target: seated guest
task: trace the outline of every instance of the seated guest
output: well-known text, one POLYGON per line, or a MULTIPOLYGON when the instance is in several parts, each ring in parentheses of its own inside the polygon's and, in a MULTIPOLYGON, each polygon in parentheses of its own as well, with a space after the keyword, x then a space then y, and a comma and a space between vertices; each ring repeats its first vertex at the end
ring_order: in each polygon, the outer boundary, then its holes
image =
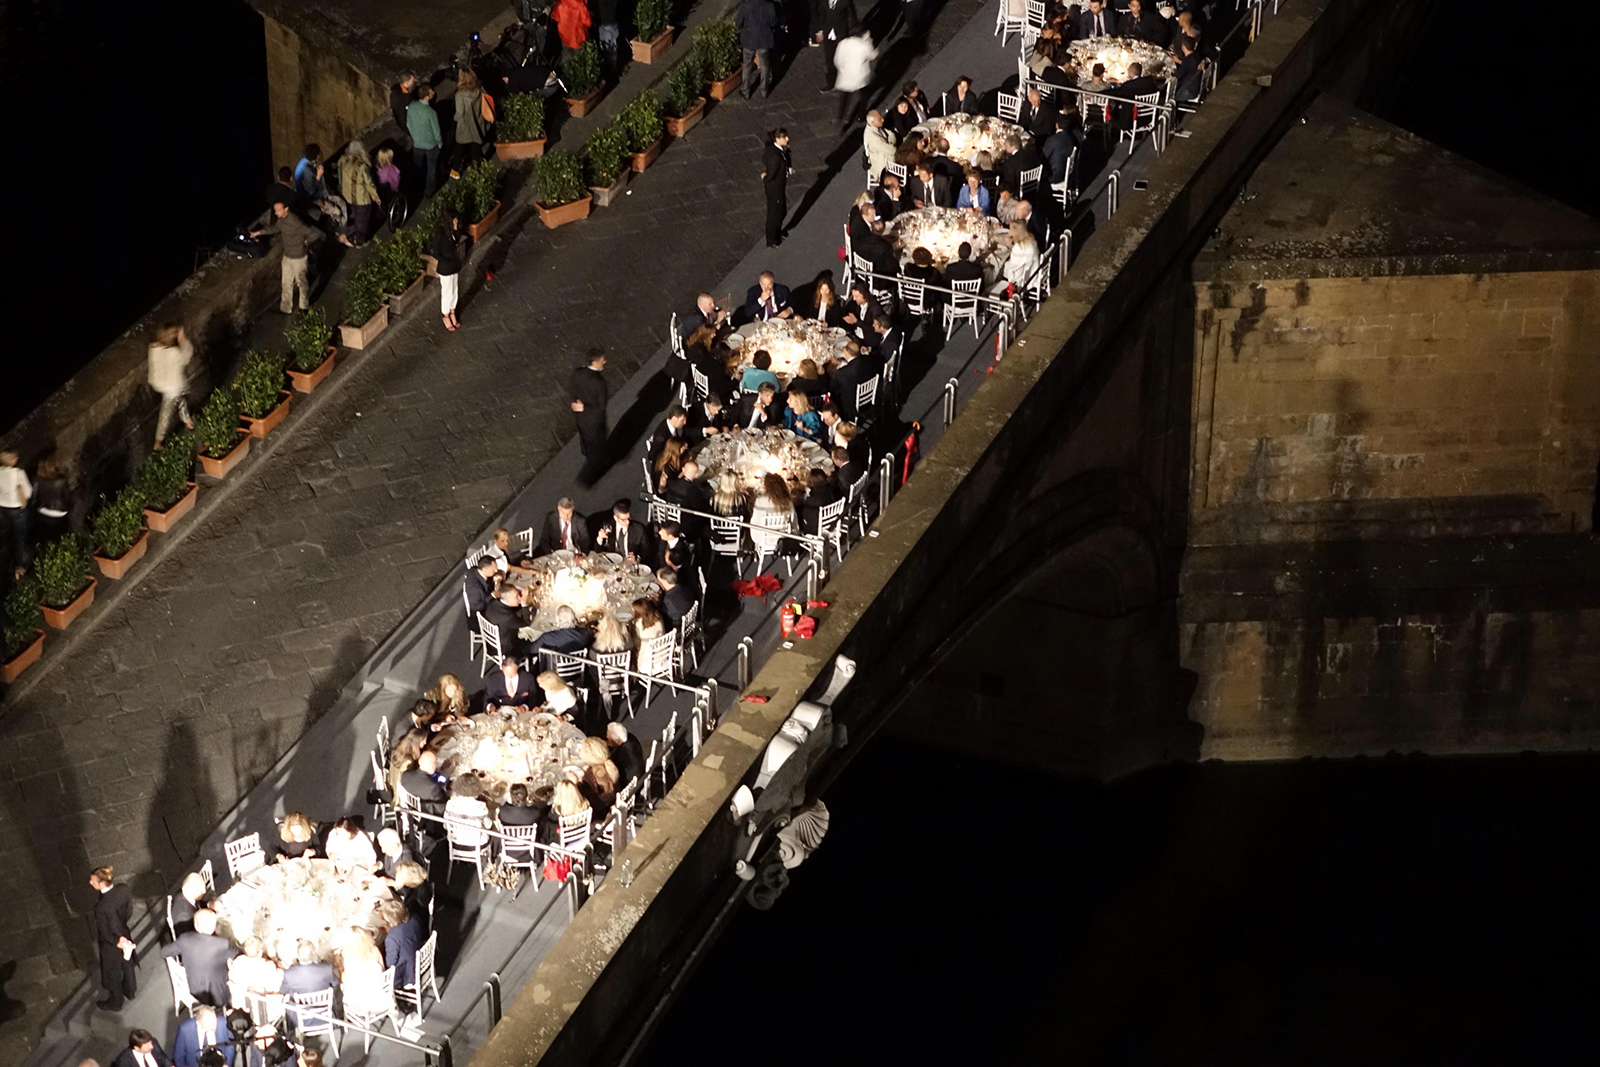
MULTIPOLYGON (((537 836, 540 843, 556 843, 559 837, 559 819, 579 816, 590 810, 591 826, 595 820, 590 805, 575 781, 565 777, 555 783, 550 804, 537 836)), ((546 880, 562 881, 570 866, 570 858, 547 855, 541 874, 546 880)))
POLYGON ((852 244, 870 231, 871 223, 877 219, 874 194, 863 191, 854 202, 846 221, 846 236, 852 244))
MULTIPOLYGON (((814 408, 822 404, 829 390, 829 378, 820 372, 815 360, 808 357, 801 360, 797 367, 796 374, 789 384, 789 392, 799 391, 805 394, 814 408)), ((842 323, 842 311, 840 318, 842 323)))
POLYGON ((898 139, 893 129, 888 126, 881 111, 874 109, 867 113, 863 136, 863 158, 869 176, 877 177, 882 175, 886 166, 893 161, 894 151, 898 139))
POLYGON ((579 782, 580 789, 596 810, 597 818, 601 817, 601 812, 612 804, 620 775, 616 765, 612 763, 610 746, 603 737, 585 737, 579 747, 578 760, 583 770, 579 782))
POLYGON ((435 733, 443 723, 438 704, 425 696, 414 702, 409 712, 411 728, 435 733))
POLYGON ((688 612, 698 602, 695 593, 687 584, 680 584, 677 572, 664 567, 657 571, 656 576, 662 590, 660 611, 666 628, 676 628, 688 612))
POLYGON ((1043 165, 1044 160, 1042 155, 1031 139, 1024 143, 1020 138, 1012 137, 1009 142, 1010 152, 998 165, 997 176, 1001 185, 1017 197, 1025 195, 1021 187, 1023 173, 1043 165))
POLYGON ((884 222, 880 219, 870 223, 869 232, 854 242, 852 250, 854 254, 866 260, 871 266, 873 273, 880 275, 887 279, 895 277, 898 271, 898 259, 890 242, 885 235, 886 229, 884 222))
POLYGON ((605 612, 597 623, 592 648, 597 653, 613 653, 631 650, 630 631, 612 612, 605 612))
POLYGON ((122 1049, 111 1061, 111 1067, 172 1067, 172 1059, 148 1030, 137 1028, 130 1031, 128 1037, 128 1046, 122 1049))
POLYGON ((1011 222, 1009 229, 1012 239, 1011 251, 1002 269, 1001 276, 991 288, 991 294, 1003 294, 1008 286, 1014 285, 1020 290, 1034 274, 1040 263, 1039 248, 1023 221, 1011 222))
POLYGON ((798 506, 798 513, 801 532, 816 534, 822 532, 819 527, 819 514, 822 508, 839 500, 843 495, 826 473, 820 468, 812 468, 808 473, 805 494, 798 506))
POLYGON ((1047 222, 1043 213, 1034 211, 1032 202, 1028 199, 1019 199, 1017 217, 1013 222, 1021 222, 1033 238, 1037 246, 1042 250, 1047 244, 1047 222))
MULTIPOLYGON (((1154 10, 1145 10, 1141 0, 1129 0, 1128 9, 1118 22, 1118 36, 1145 41, 1163 49, 1169 41, 1170 30, 1165 20, 1154 10)), ((1130 76, 1137 77, 1133 73, 1130 67, 1130 76)))
POLYGON ((829 454, 835 468, 835 480, 840 491, 845 494, 860 478, 864 472, 861 466, 852 459, 847 448, 835 446, 829 454))
POLYGON ((835 403, 829 402, 820 409, 819 413, 824 429, 824 445, 830 448, 836 443, 837 428, 845 421, 835 403))
POLYGON ((268 1001, 269 1015, 274 1014, 280 995, 283 971, 276 964, 265 956, 265 945, 260 937, 250 936, 241 941, 241 954, 229 962, 228 979, 233 1004, 240 1005, 245 1004, 247 995, 268 1001))
POLYGON ((780 385, 776 376, 770 369, 771 365, 770 353, 759 349, 753 356, 751 367, 745 369, 740 380, 740 388, 744 393, 758 390, 762 384, 770 382, 776 388, 780 385))
POLYGON ((955 206, 960 209, 971 209, 982 215, 989 215, 991 200, 990 192, 982 183, 982 177, 976 169, 968 168, 965 172, 965 183, 959 192, 955 206))
POLYGON ((618 787, 621 788, 636 780, 644 773, 644 759, 642 747, 637 738, 631 736, 622 722, 611 722, 606 729, 605 739, 610 749, 610 760, 618 769, 618 787))
MULTIPOLYGON (((381 985, 386 965, 384 953, 371 933, 359 926, 353 926, 347 930, 342 938, 336 955, 337 971, 343 1002, 347 1009, 364 1010, 370 1005, 376 1005, 381 998, 381 985)), ((374 918, 381 920, 381 909, 386 905, 392 905, 403 913, 404 907, 398 901, 384 900, 374 908, 374 918)))
MULTIPOLYGON (((927 248, 919 246, 912 251, 911 264, 903 268, 903 275, 911 280, 942 287, 945 283, 944 277, 934 265, 931 253, 927 248)), ((930 292, 925 295, 926 303, 935 303, 941 294, 930 292)))
POLYGON ((378 918, 385 929, 383 936, 383 966, 394 968, 393 987, 398 992, 413 988, 415 984, 415 957, 424 940, 424 925, 425 913, 418 913, 399 901, 385 901, 378 907, 378 918))
POLYGON ((178 894, 170 898, 168 913, 174 936, 193 930, 193 917, 197 909, 202 907, 207 888, 204 878, 197 872, 190 872, 183 880, 178 894))
POLYGON ((290 858, 313 857, 318 854, 315 844, 315 831, 309 819, 300 812, 290 812, 278 825, 278 843, 275 850, 279 859, 290 858))
POLYGON ((424 937, 427 932, 433 890, 428 880, 428 869, 420 862, 398 864, 394 876, 394 890, 400 901, 410 914, 417 917, 424 937))
POLYGON ((470 624, 494 597, 494 592, 498 585, 498 563, 492 556, 485 556, 466 575, 464 582, 466 605, 470 624))
POLYGON ((665 631, 665 623, 654 601, 646 598, 640 598, 633 601, 631 606, 632 624, 636 645, 662 635, 665 631))
POLYGON ((823 430, 820 414, 812 408, 809 396, 803 390, 791 388, 783 421, 784 428, 788 429, 800 436, 813 441, 821 441, 823 430))
POLYGON ((736 407, 735 418, 735 428, 747 430, 764 429, 781 417, 781 413, 775 407, 774 403, 777 393, 777 387, 771 382, 761 384, 757 392, 744 394, 736 407))
POLYGON ((904 344, 904 331, 886 316, 874 322, 873 327, 878 336, 873 350, 881 367, 886 366, 900 354, 904 344))
POLYGON ((679 522, 669 520, 660 524, 657 530, 657 536, 660 543, 657 552, 658 560, 663 570, 680 571, 692 567, 694 562, 692 547, 684 536, 679 522))
POLYGON ((713 331, 723 323, 727 315, 725 310, 717 307, 714 298, 708 293, 701 293, 697 296, 695 307, 679 319, 678 325, 679 335, 687 344, 692 335, 704 326, 713 331))
POLYGON ((1054 131, 1044 141, 1040 149, 1045 161, 1045 180, 1050 186, 1059 185, 1066 176, 1069 161, 1081 142, 1081 117, 1075 109, 1057 115, 1054 124, 1054 131))
POLYGON ((230 1000, 227 982, 228 962, 240 952, 227 938, 217 935, 217 916, 212 910, 201 908, 192 916, 192 929, 178 937, 162 949, 161 956, 178 959, 187 973, 190 991, 197 1001, 217 1007, 226 1006, 230 1000))
MULTIPOLYGON (((1106 78, 1106 69, 1103 63, 1094 63, 1087 79, 1080 79, 1079 88, 1087 92, 1098 93, 1104 93, 1111 87, 1106 78)), ((1096 102, 1091 102, 1091 107, 1095 106, 1096 102)))
POLYGON ((911 206, 905 197, 900 177, 893 172, 886 172, 878 189, 874 194, 873 205, 877 217, 888 223, 911 206))
POLYGON ((445 805, 443 814, 447 820, 447 834, 456 846, 470 848, 483 846, 489 839, 485 830, 489 824, 484 782, 476 772, 466 772, 456 777, 450 784, 450 798, 445 805))
POLYGON ((843 421, 836 427, 835 437, 838 444, 846 449, 851 458, 858 463, 864 464, 870 448, 864 435, 859 433, 856 423, 848 421, 843 421))
POLYGON ((224 1021, 215 1008, 204 1004, 196 1006, 191 1017, 179 1024, 173 1050, 172 1067, 198 1067, 202 1048, 215 1049, 224 1056, 224 1062, 230 1064, 234 1061, 230 1034, 224 1021))
POLYGON ((797 528, 793 498, 785 478, 773 472, 764 476, 752 508, 751 523, 764 528, 751 531, 752 542, 759 551, 767 553, 784 550, 794 543, 781 536, 780 531, 794 532, 797 528))
MULTIPOLYGON (((531 801, 528 787, 522 783, 516 783, 510 787, 507 801, 499 806, 496 816, 502 828, 537 826, 545 812, 548 802, 535 806, 531 801)), ((527 863, 531 857, 531 845, 517 843, 509 839, 502 839, 502 854, 507 861, 515 863, 527 863)))
POLYGON ((663 421, 652 434, 647 447, 646 458, 653 467, 668 441, 676 441, 683 443, 686 439, 686 428, 688 421, 688 412, 684 407, 674 404, 669 408, 663 421))
POLYGON ((542 671, 537 677, 538 684, 543 694, 545 710, 570 722, 576 716, 579 702, 577 694, 556 671, 542 671))
POLYGON ((743 518, 749 505, 748 497, 737 475, 732 470, 725 470, 721 474, 711 500, 711 510, 717 514, 727 517, 743 518))
POLYGON ((678 476, 688 449, 684 441, 669 437, 651 466, 656 479, 655 488, 657 494, 663 491, 667 483, 678 476))
POLYGON ((433 736, 429 730, 412 729, 407 731, 393 746, 389 755, 387 782, 390 789, 396 788, 404 772, 415 767, 422 752, 432 740, 433 736))
POLYGON ((846 306, 844 318, 846 330, 859 340, 866 341, 870 336, 871 323, 884 316, 883 312, 865 281, 851 284, 850 301, 846 306))
POLYGON ((973 249, 970 242, 963 241, 958 247, 957 259, 948 264, 944 271, 944 283, 949 286, 958 281, 982 280, 983 276, 982 266, 972 260, 973 249))
POLYGON ((527 622, 523 607, 523 596, 520 590, 508 584, 502 587, 498 598, 487 605, 482 614, 483 620, 498 634, 499 648, 502 655, 520 657, 526 655, 526 642, 519 636, 519 631, 527 622))
POLYGON ((1198 43, 1197 38, 1186 36, 1179 41, 1182 57, 1176 71, 1174 93, 1175 101, 1182 103, 1193 103, 1200 99, 1203 83, 1203 76, 1208 64, 1198 51, 1198 43))
POLYGON ((917 208, 938 207, 953 207, 955 202, 950 180, 942 174, 936 175, 933 163, 927 159, 918 165, 908 191, 913 203, 917 208))
POLYGON ((631 522, 631 500, 624 498, 616 501, 609 516, 600 524, 595 536, 596 546, 602 550, 633 558, 632 562, 648 562, 651 550, 651 537, 644 524, 631 522))
POLYGON ((775 276, 769 271, 763 271, 758 278, 758 283, 748 290, 743 311, 745 321, 754 321, 793 317, 794 311, 791 305, 791 296, 788 287, 775 282, 775 276))
POLYGON ((823 322, 832 327, 841 327, 843 323, 844 305, 837 296, 832 280, 820 279, 814 289, 814 302, 807 314, 808 318, 823 322))
POLYGON ((536 554, 545 555, 560 549, 581 553, 589 552, 593 546, 588 525, 583 517, 576 514, 574 502, 570 498, 564 497, 558 501, 556 509, 548 515, 544 523, 536 554))
POLYGON ((897 149, 894 162, 907 169, 908 174, 914 172, 916 166, 926 158, 924 135, 916 132, 910 132, 897 149))
POLYGON ((1008 225, 1017 218, 1017 199, 1010 189, 1003 186, 998 189, 994 199, 994 215, 1001 223, 1008 225))
MULTIPOLYGON (((403 772, 400 777, 400 786, 417 801, 421 811, 433 814, 441 814, 447 798, 442 779, 437 773, 437 754, 431 750, 425 749, 419 755, 415 766, 403 772)), ((424 831, 431 836, 441 836, 442 831, 437 823, 431 820, 423 820, 424 831)))
POLYGON ((469 699, 463 684, 458 677, 450 673, 445 673, 440 675, 434 687, 425 695, 425 699, 433 704, 440 715, 447 718, 464 720, 469 710, 469 699))
POLYGON ((1104 0, 1089 0, 1087 8, 1078 18, 1076 39, 1082 40, 1105 36, 1116 36, 1118 31, 1115 12, 1108 10, 1104 0))
MULTIPOLYGON (((700 480, 700 469, 698 463, 692 459, 684 462, 679 476, 669 481, 661 494, 663 500, 675 506, 700 512, 708 511, 710 501, 710 488, 700 480)), ((703 516, 687 512, 682 513, 678 524, 683 536, 693 543, 704 536, 707 521, 703 516)))
MULTIPOLYGON (((1131 63, 1128 68, 1129 78, 1119 86, 1111 90, 1108 95, 1130 101, 1139 96, 1143 96, 1159 92, 1162 85, 1155 79, 1144 75, 1142 65, 1138 63, 1131 63)), ((1131 104, 1119 104, 1114 107, 1113 122, 1120 128, 1131 128, 1135 118, 1135 106, 1131 104)))
POLYGON ((903 84, 901 92, 902 97, 907 100, 918 123, 926 122, 933 113, 928 97, 915 80, 910 80, 903 84))
POLYGON ((503 574, 512 570, 522 573, 529 573, 525 558, 513 555, 510 530, 498 527, 492 534, 490 543, 486 548, 486 558, 491 558, 496 562, 497 570, 503 574))
POLYGON ((982 113, 980 104, 972 87, 973 83, 970 77, 964 75, 959 77, 953 86, 942 98, 941 114, 947 116, 958 114, 978 115, 982 113))
MULTIPOLYGON (((319 993, 339 986, 332 964, 319 960, 316 947, 311 941, 301 940, 297 944, 295 963, 286 969, 280 991, 287 995, 303 995, 319 993)), ((291 1007, 290 1012, 291 1022, 295 1022, 296 1013, 291 1007)))
POLYGON ((398 864, 416 862, 416 857, 406 845, 397 830, 392 827, 383 827, 378 833, 376 838, 380 876, 393 882, 398 864))
POLYGON ((379 866, 375 849, 371 838, 365 831, 357 816, 341 817, 329 830, 324 843, 324 855, 339 867, 366 872, 375 871, 379 866))
POLYGON ((895 100, 894 105, 889 113, 884 119, 895 136, 897 144, 920 122, 909 100, 903 95, 895 100))
POLYGON ((701 441, 728 428, 722 398, 713 392, 689 408, 685 433, 691 443, 701 441))
POLYGON ((504 708, 514 709, 536 707, 536 686, 532 677, 521 669, 518 658, 514 656, 505 656, 502 661, 500 673, 490 676, 486 683, 483 696, 484 711, 492 712, 504 708))
MULTIPOLYGON (((931 167, 936 180, 942 177, 952 198, 949 202, 941 201, 941 206, 951 206, 956 188, 961 182, 965 161, 958 161, 950 156, 950 145, 947 138, 941 136, 933 139, 930 152, 925 158, 924 162, 931 167)), ((976 155, 974 160, 981 170, 986 164, 977 162, 976 155)))
POLYGON ((863 349, 835 372, 833 382, 832 403, 844 420, 854 420, 858 414, 856 402, 857 387, 870 380, 878 374, 882 366, 869 350, 863 349))
POLYGON ((1036 141, 1046 137, 1054 128, 1054 121, 1060 110, 1054 103, 1045 101, 1039 88, 1029 87, 1019 109, 1018 124, 1028 130, 1036 141))
POLYGON ((590 645, 591 639, 588 631, 580 626, 571 607, 563 604, 557 607, 555 614, 555 627, 539 636, 531 645, 529 651, 530 660, 543 650, 572 654, 579 654, 590 645))

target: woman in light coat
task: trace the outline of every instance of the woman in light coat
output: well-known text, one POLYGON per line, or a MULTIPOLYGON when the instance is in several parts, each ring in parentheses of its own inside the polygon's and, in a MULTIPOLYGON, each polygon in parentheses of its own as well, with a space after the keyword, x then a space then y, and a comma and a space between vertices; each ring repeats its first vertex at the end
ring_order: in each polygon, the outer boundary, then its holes
POLYGON ((1007 286, 1013 284, 1020 290, 1033 276, 1041 261, 1037 244, 1024 223, 1019 220, 1011 222, 1008 228, 1012 241, 1011 252, 1002 269, 1001 276, 991 290, 993 294, 1003 293, 1007 286))
POLYGON ((375 232, 380 200, 373 174, 372 164, 366 146, 358 139, 353 139, 344 151, 339 164, 340 191, 350 210, 350 239, 356 245, 360 245, 375 232))
POLYGON ((194 426, 184 395, 187 384, 186 368, 193 355, 193 347, 181 325, 168 323, 158 331, 154 342, 148 346, 148 383, 161 396, 154 446, 159 451, 175 412, 187 429, 194 426))
POLYGON ((452 169, 459 173, 469 163, 482 157, 482 149, 488 125, 483 116, 483 91, 476 75, 470 70, 461 70, 458 75, 454 104, 455 112, 455 159, 452 169))

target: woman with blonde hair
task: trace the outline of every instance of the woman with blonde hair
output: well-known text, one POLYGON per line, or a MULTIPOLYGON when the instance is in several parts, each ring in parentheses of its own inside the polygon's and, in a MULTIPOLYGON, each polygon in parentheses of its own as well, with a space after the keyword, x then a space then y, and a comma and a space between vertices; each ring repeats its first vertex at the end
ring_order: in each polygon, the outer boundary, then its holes
POLYGON ((254 1000, 256 1006, 264 1006, 266 1018, 258 1018, 257 1022, 268 1022, 282 1016, 282 1002, 280 994, 284 972, 265 955, 265 944, 259 936, 248 936, 240 944, 241 954, 229 961, 227 968, 229 990, 234 1004, 241 1006, 251 1005, 247 997, 254 1000))
POLYGON ((669 437, 665 442, 655 462, 654 469, 657 475, 657 493, 664 492, 668 483, 680 473, 687 446, 683 440, 669 437))
MULTIPOLYGON (((822 404, 822 398, 828 393, 830 385, 829 377, 822 373, 817 362, 808 357, 798 363, 796 375, 789 384, 789 392, 799 391, 805 393, 813 409, 822 404)), ((840 322, 842 325, 842 306, 840 312, 840 322)))
POLYGON ((786 480, 778 474, 768 473, 763 477, 761 489, 753 505, 751 519, 752 524, 760 528, 752 532, 752 539, 759 552, 771 554, 781 550, 786 539, 781 536, 781 532, 792 532, 797 528, 793 498, 786 480))
POLYGON ((743 518, 747 505, 747 497, 736 473, 730 470, 724 470, 719 476, 711 502, 711 509, 720 516, 743 518))
POLYGON ((552 714, 570 718, 578 703, 577 694, 556 671, 543 671, 536 676, 536 682, 544 694, 544 710, 552 714))
POLYGON ((454 101, 456 158, 452 170, 459 174, 469 163, 483 157, 482 147, 488 125, 483 115, 484 93, 476 75, 471 69, 463 69, 458 72, 454 101))
POLYGON ((609 653, 626 651, 631 648, 628 631, 614 613, 606 611, 597 623, 592 647, 596 652, 609 653))
POLYGON ((1040 265, 1040 253, 1035 241, 1024 222, 1017 220, 1009 224, 1008 229, 1012 244, 1010 253, 1002 269, 1000 277, 991 289, 991 294, 1001 294, 1012 284, 1020 291, 1034 275, 1040 265))
POLYGON ((359 138, 353 138, 342 153, 339 165, 339 178, 341 195, 350 207, 350 236, 354 245, 359 246, 376 231, 380 198, 373 174, 372 164, 366 147, 359 138))
POLYGON ((278 826, 279 842, 276 848, 278 859, 288 858, 293 859, 316 856, 314 827, 306 816, 299 812, 291 812, 284 817, 278 826))
MULTIPOLYGON (((536 838, 542 844, 559 844, 560 837, 559 822, 561 818, 579 815, 586 810, 591 810, 591 806, 576 783, 566 777, 556 783, 545 820, 541 821, 536 838)), ((571 871, 572 862, 570 857, 547 852, 541 875, 542 879, 563 882, 571 871)))
POLYGON ((783 418, 784 427, 802 437, 818 443, 822 440, 823 426, 819 413, 813 409, 810 399, 803 389, 791 387, 787 394, 787 404, 783 418))
POLYGON ((611 759, 607 758, 595 763, 587 763, 584 768, 579 788, 594 810, 594 820, 601 821, 608 815, 614 803, 620 773, 611 759))
POLYGON ((606 762, 610 757, 609 748, 601 737, 584 737, 579 747, 578 759, 585 767, 606 762))
POLYGON ((393 746, 389 755, 388 782, 390 790, 395 789, 401 774, 417 765, 418 760, 432 736, 428 730, 414 728, 406 732, 393 746))
POLYGON ((450 719, 465 720, 469 706, 468 696, 460 679, 452 673, 445 673, 440 675, 435 686, 425 694, 425 698, 436 704, 442 716, 450 719))

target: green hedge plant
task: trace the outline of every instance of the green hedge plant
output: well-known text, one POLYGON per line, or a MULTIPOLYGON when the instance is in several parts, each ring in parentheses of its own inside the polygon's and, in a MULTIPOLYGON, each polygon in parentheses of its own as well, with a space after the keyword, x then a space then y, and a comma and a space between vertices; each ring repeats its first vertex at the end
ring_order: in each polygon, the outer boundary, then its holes
POLYGON ((284 385, 285 374, 283 360, 276 355, 256 350, 248 352, 233 382, 233 388, 238 396, 241 411, 244 416, 256 419, 263 418, 282 402, 280 395, 284 385))
MULTIPOLYGON (((320 304, 296 315, 286 330, 285 335, 292 365, 297 372, 306 373, 313 371, 325 361, 332 334, 332 327, 328 324, 325 310, 320 304)), ((420 271, 420 258, 417 265, 420 271)))
POLYGON ((670 23, 673 13, 673 0, 639 0, 636 6, 634 16, 636 39, 642 42, 651 42, 662 33, 670 23))
POLYGON ((496 136, 498 141, 503 143, 543 139, 545 135, 545 100, 534 93, 514 93, 506 96, 499 106, 496 116, 496 136))
POLYGON ((169 435, 160 451, 153 452, 141 463, 135 474, 135 481, 147 507, 156 511, 166 512, 188 492, 188 483, 193 472, 196 441, 192 430, 169 435))
POLYGON ((345 320, 353 326, 362 326, 368 321, 383 307, 385 298, 381 265, 371 254, 363 261, 352 274, 345 288, 345 320))
POLYGON ((589 39, 580 47, 567 53, 560 61, 560 75, 569 97, 576 99, 586 97, 600 88, 602 81, 601 59, 597 43, 589 39))
POLYGON ((212 459, 222 459, 239 444, 239 422, 241 407, 239 399, 230 389, 219 388, 213 390, 202 406, 195 420, 194 430, 202 452, 212 459))
POLYGON ((693 51, 700 62, 707 81, 721 81, 740 71, 742 63, 742 52, 738 30, 732 19, 716 19, 704 23, 695 30, 693 36, 693 51))
POLYGON ((661 99, 652 91, 646 88, 620 111, 617 121, 627 134, 630 153, 643 153, 662 138, 664 132, 663 109, 661 99))
POLYGON ((82 538, 69 534, 43 545, 33 561, 33 570, 39 582, 41 602, 47 606, 58 609, 66 607, 81 594, 88 585, 93 564, 91 555, 82 538))
POLYGON ((535 160, 538 183, 539 202, 548 209, 576 201, 587 195, 582 166, 577 156, 570 152, 557 149, 549 151, 535 160))
POLYGON ((627 135, 620 122, 613 122, 594 131, 584 146, 583 157, 585 180, 590 187, 608 188, 614 184, 629 164, 629 144, 627 135))
POLYGON ((139 484, 126 486, 109 500, 102 495, 100 506, 90 520, 91 537, 99 554, 108 559, 118 559, 127 553, 143 533, 145 500, 139 484))
POLYGON ((422 250, 425 233, 407 228, 392 235, 375 253, 377 262, 373 268, 378 277, 381 291, 388 296, 403 294, 423 271, 422 250))
POLYGON ((15 658, 36 639, 38 632, 43 627, 43 616, 40 606, 41 594, 39 581, 30 574, 14 584, 6 595, 0 608, 0 627, 3 627, 4 659, 8 661, 15 658))
POLYGON ((462 224, 479 223, 494 209, 500 182, 500 168, 496 162, 489 160, 479 160, 468 167, 456 184, 462 187, 459 205, 462 224))
POLYGON ((680 119, 691 112, 701 98, 701 90, 705 80, 701 65, 697 56, 691 53, 669 72, 664 82, 662 93, 662 100, 667 114, 680 119))

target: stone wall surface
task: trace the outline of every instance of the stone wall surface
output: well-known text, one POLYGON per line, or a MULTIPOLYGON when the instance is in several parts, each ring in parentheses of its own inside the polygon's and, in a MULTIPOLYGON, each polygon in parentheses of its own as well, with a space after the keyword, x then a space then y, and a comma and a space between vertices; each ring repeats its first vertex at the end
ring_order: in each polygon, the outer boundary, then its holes
POLYGON ((330 154, 387 111, 387 84, 351 62, 344 54, 318 47, 269 15, 264 15, 272 154, 275 165, 289 165, 299 158, 306 143, 317 142, 330 154))

